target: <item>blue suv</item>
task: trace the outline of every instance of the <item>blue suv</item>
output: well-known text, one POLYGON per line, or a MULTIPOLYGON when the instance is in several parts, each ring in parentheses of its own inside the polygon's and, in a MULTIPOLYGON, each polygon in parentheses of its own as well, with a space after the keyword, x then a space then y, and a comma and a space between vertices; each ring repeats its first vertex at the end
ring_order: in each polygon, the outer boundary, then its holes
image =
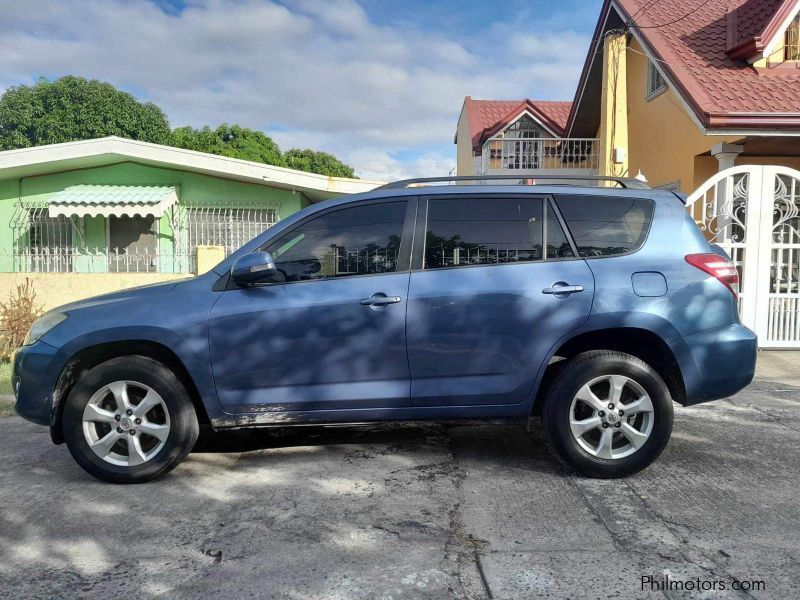
POLYGON ((639 471, 654 461, 666 446, 672 429, 673 402, 690 405, 731 395, 750 383, 755 370, 756 338, 737 318, 737 270, 720 249, 710 246, 676 194, 617 179, 618 188, 593 185, 497 185, 491 181, 459 185, 390 184, 369 193, 330 200, 298 212, 252 240, 206 274, 186 280, 122 291, 60 307, 37 320, 15 358, 13 380, 19 415, 50 428, 54 443, 65 443, 80 467, 101 480, 125 484, 146 481, 170 471, 191 451, 203 423, 214 429, 399 420, 518 419, 539 415, 547 441, 560 459, 592 477, 619 477, 639 471))

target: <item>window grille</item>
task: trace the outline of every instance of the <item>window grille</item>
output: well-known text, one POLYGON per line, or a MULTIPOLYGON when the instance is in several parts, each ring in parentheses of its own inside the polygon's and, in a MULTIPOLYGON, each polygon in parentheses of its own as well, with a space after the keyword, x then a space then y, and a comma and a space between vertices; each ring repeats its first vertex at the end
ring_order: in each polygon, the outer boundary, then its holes
POLYGON ((183 207, 169 215, 175 242, 162 248, 151 244, 143 246, 134 244, 129 247, 116 247, 113 237, 98 246, 87 247, 83 231, 83 220, 78 217, 50 217, 47 206, 24 205, 20 203, 16 206, 11 222, 13 241, 11 256, 14 272, 148 272, 191 272, 195 267, 195 246, 200 245, 215 245, 224 247, 228 255, 276 223, 278 219, 278 211, 274 208, 183 207))
POLYGON ((653 61, 649 61, 648 65, 647 82, 647 91, 646 96, 649 97, 653 96, 667 88, 667 83, 657 68, 653 61))
POLYGON ((188 246, 191 252, 197 245, 210 245, 223 246, 228 255, 273 225, 277 222, 277 210, 270 208, 235 208, 213 207, 188 207, 187 212, 188 246))
POLYGON ((12 222, 14 251, 19 263, 18 269, 23 271, 44 272, 72 272, 73 268, 74 243, 78 237, 75 233, 77 227, 70 218, 65 216, 50 217, 46 207, 31 207, 23 209, 12 222))
POLYGON ((531 117, 526 114, 506 128, 504 132, 504 137, 509 138, 538 138, 543 136, 543 131, 535 122, 531 117))

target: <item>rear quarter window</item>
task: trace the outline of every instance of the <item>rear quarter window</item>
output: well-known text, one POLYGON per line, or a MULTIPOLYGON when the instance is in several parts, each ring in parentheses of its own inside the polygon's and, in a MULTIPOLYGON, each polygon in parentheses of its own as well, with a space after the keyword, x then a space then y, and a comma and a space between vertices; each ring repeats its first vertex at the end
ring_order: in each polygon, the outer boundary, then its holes
POLYGON ((647 199, 609 196, 571 195, 555 197, 557 204, 571 233, 581 257, 585 258, 611 256, 626 254, 637 251, 644 243, 653 217, 654 203, 647 199))

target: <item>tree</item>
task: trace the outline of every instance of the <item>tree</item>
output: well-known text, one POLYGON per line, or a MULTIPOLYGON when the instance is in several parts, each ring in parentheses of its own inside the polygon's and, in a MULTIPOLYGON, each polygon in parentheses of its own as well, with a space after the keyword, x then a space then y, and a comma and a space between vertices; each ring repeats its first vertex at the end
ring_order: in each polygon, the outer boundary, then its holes
POLYGON ((74 76, 66 76, 54 81, 42 79, 32 86, 22 85, 9 88, 0 97, 0 149, 5 150, 102 137, 112 135, 161 144, 167 143, 170 138, 170 129, 168 121, 162 110, 153 103, 141 103, 128 93, 119 90, 110 84, 74 76))
POLYGON ((66 76, 54 81, 41 79, 33 86, 22 85, 9 88, 0 96, 0 150, 6 150, 103 137, 112 135, 274 165, 287 167, 331 176, 354 177, 353 170, 330 154, 309 150, 292 149, 284 155, 276 143, 262 132, 237 125, 224 124, 215 129, 206 126, 200 129, 187 126, 170 131, 169 123, 163 111, 153 103, 143 103, 108 83, 75 76, 66 76))
POLYGON ((355 178, 353 169, 329 153, 307 149, 302 150, 298 149, 291 149, 284 154, 284 159, 287 167, 294 169, 331 176, 355 178))
POLYGON ((171 145, 177 147, 279 166, 285 166, 285 162, 278 146, 273 140, 262 132, 235 125, 223 124, 214 131, 207 126, 197 129, 188 126, 175 129, 172 136, 171 145))

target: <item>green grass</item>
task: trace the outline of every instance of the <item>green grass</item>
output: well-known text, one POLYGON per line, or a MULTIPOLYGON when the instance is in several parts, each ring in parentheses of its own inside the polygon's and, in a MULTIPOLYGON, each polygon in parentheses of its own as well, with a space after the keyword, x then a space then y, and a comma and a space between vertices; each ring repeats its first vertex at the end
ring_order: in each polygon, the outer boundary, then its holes
MULTIPOLYGON (((11 385, 11 374, 12 368, 10 363, 0 364, 0 395, 12 395, 13 393, 11 385)), ((0 398, 0 417, 9 416, 14 415, 14 400, 0 398)))

